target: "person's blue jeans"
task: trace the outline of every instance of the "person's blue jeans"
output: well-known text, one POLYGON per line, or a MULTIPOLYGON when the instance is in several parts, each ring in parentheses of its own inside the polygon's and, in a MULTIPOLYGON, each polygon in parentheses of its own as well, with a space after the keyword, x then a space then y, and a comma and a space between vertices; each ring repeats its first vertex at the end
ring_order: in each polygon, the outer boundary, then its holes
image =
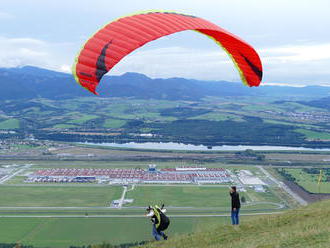
POLYGON ((154 223, 153 226, 152 234, 157 241, 158 241, 162 238, 160 237, 164 237, 166 235, 161 231, 158 232, 156 228, 156 226, 154 223))
POLYGON ((232 226, 233 225, 239 225, 239 210, 241 209, 237 208, 236 210, 232 210, 231 213, 232 226))

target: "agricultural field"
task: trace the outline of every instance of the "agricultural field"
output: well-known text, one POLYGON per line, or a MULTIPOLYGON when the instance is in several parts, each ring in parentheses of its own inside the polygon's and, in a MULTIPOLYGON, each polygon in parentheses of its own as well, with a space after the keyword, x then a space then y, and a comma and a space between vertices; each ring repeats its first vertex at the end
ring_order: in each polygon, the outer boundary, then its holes
MULTIPOLYGON (((112 200, 119 199, 123 190, 121 186, 98 186, 79 184, 81 185, 38 185, 14 186, 16 185, 0 186, 1 197, 0 202, 0 207, 78 207, 82 208, 87 207, 109 207, 112 200)), ((170 207, 215 208, 219 210, 225 210, 229 209, 230 204, 228 192, 228 187, 214 186, 191 186, 187 185, 179 186, 170 186, 152 185, 142 186, 138 185, 132 190, 128 191, 125 198, 130 199, 134 199, 133 203, 127 205, 127 207, 144 207, 150 205, 163 203, 170 207)), ((246 193, 242 191, 241 196, 243 196, 249 201, 257 203, 247 207, 248 210, 262 208, 274 209, 278 208, 271 203, 280 203, 279 199, 272 193, 256 193, 249 189, 246 193)))
POLYGON ((309 146, 311 142, 319 142, 318 146, 325 146, 329 139, 327 123, 330 119, 330 114, 327 109, 309 106, 300 102, 293 102, 279 101, 275 98, 266 99, 262 98, 254 99, 250 97, 242 98, 239 102, 223 97, 208 97, 194 101, 172 100, 158 100, 152 99, 148 100, 119 98, 94 98, 82 97, 74 100, 66 100, 32 99, 23 104, 15 101, 7 101, 2 104, 3 112, 13 119, 1 119, 0 124, 0 130, 16 130, 31 134, 40 140, 73 141, 81 142, 88 141, 92 142, 137 141, 175 141, 187 143, 212 145, 231 144, 237 144, 244 140, 247 144, 256 145, 260 144, 298 146, 302 145, 309 146), (255 126, 249 133, 243 132, 251 126, 255 126), (152 134, 152 136, 142 136, 145 134, 152 134))
POLYGON ((290 168, 287 168, 283 169, 286 173, 292 177, 291 179, 306 190, 312 193, 330 193, 330 188, 329 173, 326 173, 330 171, 329 169, 323 169, 323 176, 322 181, 320 185, 318 183, 319 173, 320 169, 310 169, 290 168))
POLYGON ((0 206, 3 207, 9 206, 22 207, 77 207, 109 206, 111 200, 119 198, 123 188, 114 186, 110 187, 87 187, 83 185, 73 186, 59 186, 55 187, 49 186, 30 186, 27 185, 23 186, 0 186, 0 206))
POLYGON ((229 207, 228 202, 228 187, 212 187, 203 186, 199 187, 195 186, 136 186, 134 190, 127 192, 127 198, 131 198, 136 199, 131 205, 140 206, 144 206, 156 204, 160 205, 160 203, 166 203, 167 206, 184 207, 221 207, 219 208, 229 207))
MULTIPOLYGON (((135 201, 127 206, 144 206, 164 203, 168 206, 179 207, 207 208, 211 208, 223 211, 230 209, 229 192, 228 186, 221 187, 209 186, 136 186, 134 190, 127 192, 127 198, 131 198, 135 201)), ((241 197, 245 197, 247 201, 251 202, 243 207, 244 210, 272 209, 276 209, 279 207, 275 204, 280 202, 278 198, 272 192, 260 193, 256 193, 252 190, 248 190, 247 192, 240 192, 241 197)))
POLYGON ((15 119, 9 119, 1 121, 0 122, 0 130, 2 129, 7 130, 11 130, 20 128, 19 127, 19 120, 15 119))
POLYGON ((330 140, 330 134, 327 132, 317 132, 304 129, 297 129, 296 131, 303 134, 307 139, 316 140, 330 140))

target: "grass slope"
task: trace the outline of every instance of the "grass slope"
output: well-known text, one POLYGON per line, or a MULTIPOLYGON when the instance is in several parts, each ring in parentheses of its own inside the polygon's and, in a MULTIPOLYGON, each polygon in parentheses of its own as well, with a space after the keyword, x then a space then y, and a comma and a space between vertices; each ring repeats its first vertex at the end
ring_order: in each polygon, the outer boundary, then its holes
POLYGON ((296 129, 297 132, 302 134, 305 135, 306 139, 317 140, 330 140, 330 134, 327 132, 319 132, 303 129, 296 129))
POLYGON ((170 248, 182 248, 186 247, 193 248, 212 248, 228 248, 232 247, 239 248, 280 248, 284 247, 297 248, 312 248, 329 247, 330 241, 330 210, 329 205, 330 201, 323 201, 304 208, 289 211, 283 214, 251 218, 245 221, 240 227, 234 228, 229 225, 219 225, 213 228, 207 228, 202 231, 171 238, 165 242, 151 243, 142 247, 149 248, 155 247, 170 248))
POLYGON ((0 129, 18 129, 19 127, 19 120, 15 119, 7 119, 9 120, 5 120, 1 122, 0 123, 0 129))
MULTIPOLYGON (((151 224, 148 218, 36 218, 33 217, 29 218, 0 218, 0 243, 13 243, 17 242, 26 245, 32 245, 37 248, 68 248, 72 246, 80 246, 91 244, 99 244, 103 242, 117 245, 123 243, 138 242, 142 240, 151 240, 151 224)), ((174 218, 170 229, 168 233, 171 236, 194 232, 202 230, 208 226, 229 223, 229 218, 218 218, 204 217, 202 218, 174 218)))

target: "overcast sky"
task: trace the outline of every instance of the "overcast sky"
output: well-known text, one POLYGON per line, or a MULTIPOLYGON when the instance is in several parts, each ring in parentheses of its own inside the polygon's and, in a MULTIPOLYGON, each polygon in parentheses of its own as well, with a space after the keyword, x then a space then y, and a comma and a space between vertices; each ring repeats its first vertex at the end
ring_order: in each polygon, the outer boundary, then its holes
MULTIPOLYGON (((260 55, 264 68, 264 84, 271 84, 310 85, 315 84, 330 85, 330 0, 184 0, 123 0, 119 1, 109 0, 0 0, 0 67, 10 67, 31 65, 69 72, 74 59, 82 44, 98 29, 112 20, 122 16, 143 10, 159 9, 176 11, 195 15, 208 20, 237 35, 252 45, 260 55)), ((239 81, 239 76, 232 63, 224 52, 211 40, 195 32, 187 31, 166 37, 149 43, 122 60, 109 74, 114 75, 122 74, 128 71, 143 73, 152 77, 183 77, 197 79, 239 81)))

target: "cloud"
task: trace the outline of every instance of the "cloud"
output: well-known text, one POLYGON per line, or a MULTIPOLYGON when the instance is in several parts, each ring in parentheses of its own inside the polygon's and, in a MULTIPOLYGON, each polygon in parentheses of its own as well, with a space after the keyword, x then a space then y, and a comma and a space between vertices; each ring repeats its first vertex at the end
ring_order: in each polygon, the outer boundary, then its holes
POLYGON ((41 41, 29 38, 12 38, 0 37, 0 45, 1 49, 0 58, 0 67, 11 67, 20 66, 28 64, 33 64, 35 65, 44 63, 46 59, 48 54, 45 48, 45 43, 41 41))
MULTIPOLYGON (((193 47, 186 47, 184 43, 177 46, 173 46, 176 42, 167 41, 163 42, 159 42, 151 43, 142 48, 138 49, 130 54, 117 64, 108 74, 117 75, 132 71, 142 73, 155 78, 181 77, 205 80, 217 80, 240 81, 239 75, 233 63, 226 53, 216 45, 212 46, 207 45, 201 48, 193 47), (170 48, 166 45, 170 43, 170 48)), ((330 85, 330 43, 312 44, 306 42, 306 44, 281 46, 265 48, 260 49, 256 48, 262 59, 264 70, 264 74, 263 83, 270 84, 294 85, 296 86, 317 84, 330 85)), ((71 73, 71 66, 77 51, 81 44, 69 43, 65 42, 59 43, 54 43, 28 37, 21 37, 11 38, 0 36, 0 67, 12 67, 28 65, 32 65, 68 73, 71 73)))
MULTIPOLYGON (((133 71, 143 73, 153 77, 182 77, 206 80, 217 80, 240 81, 239 75, 234 65, 226 53, 221 49, 211 49, 207 50, 203 49, 179 47, 163 47, 165 48, 142 49, 134 52, 126 57, 114 68, 111 74, 121 74, 128 71, 133 71)), ((310 84, 317 84, 330 85, 330 47, 330 43, 323 44, 312 44, 292 46, 283 46, 260 49, 256 49, 260 55, 264 69, 264 77, 263 82, 268 83, 292 84, 299 86, 310 84)))
POLYGON ((72 71, 71 66, 67 64, 62 64, 64 65, 60 65, 60 68, 59 66, 58 71, 64 72, 67 73, 71 73, 72 71))
MULTIPOLYGON (((46 44, 47 43, 41 40, 30 38, 10 38, 12 39, 7 39, 8 43, 9 42, 16 45, 26 45, 30 46, 32 45, 41 46, 45 46, 46 44)), ((3 37, 2 39, 5 40, 6 38, 3 37)))
POLYGON ((69 64, 73 59, 75 51, 75 46, 71 43, 52 43, 37 39, 26 37, 15 38, 11 38, 0 36, 0 67, 15 67, 20 66, 31 65, 50 69, 65 72, 71 72, 69 64))
POLYGON ((16 16, 14 16, 11 14, 5 12, 1 12, 0 10, 0 19, 12 19, 16 16))
POLYGON ((283 82, 281 83, 289 82, 302 85, 315 84, 330 85, 330 73, 329 69, 330 65, 330 43, 319 44, 291 45, 261 49, 259 51, 263 62, 265 75, 264 76, 264 82, 283 82))
POLYGON ((181 77, 198 79, 211 80, 217 79, 226 80, 239 80, 238 72, 236 72, 233 64, 227 54, 222 49, 208 50, 179 47, 163 47, 165 48, 146 49, 148 50, 141 49, 136 51, 129 55, 117 64, 111 73, 117 75, 129 71, 140 72, 152 77, 181 77))
POLYGON ((326 60, 330 59, 330 43, 325 44, 303 45, 277 47, 265 49, 259 51, 266 56, 263 58, 272 63, 276 63, 299 62, 299 63, 304 62, 308 62, 322 60, 326 60))

